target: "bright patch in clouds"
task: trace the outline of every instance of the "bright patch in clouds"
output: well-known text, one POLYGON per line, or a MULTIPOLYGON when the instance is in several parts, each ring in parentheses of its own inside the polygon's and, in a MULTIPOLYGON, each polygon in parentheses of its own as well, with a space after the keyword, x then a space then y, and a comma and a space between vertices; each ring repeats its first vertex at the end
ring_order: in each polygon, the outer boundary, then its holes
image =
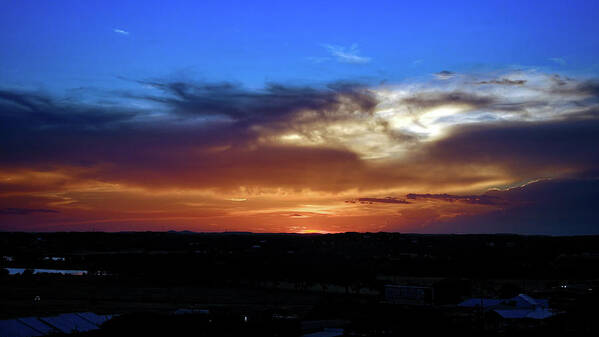
POLYGON ((361 111, 350 111, 341 118, 301 123, 309 118, 300 117, 311 115, 310 110, 299 114, 298 124, 292 133, 282 133, 278 138, 281 143, 308 146, 334 146, 350 149, 364 159, 374 159, 400 157, 417 144, 434 141, 448 135, 452 127, 497 122, 537 122, 557 120, 579 113, 586 108, 576 103, 591 97, 592 93, 576 90, 582 83, 532 71, 501 74, 501 80, 482 80, 468 75, 444 85, 420 83, 374 87, 365 90, 376 97, 377 104, 373 112, 361 111))

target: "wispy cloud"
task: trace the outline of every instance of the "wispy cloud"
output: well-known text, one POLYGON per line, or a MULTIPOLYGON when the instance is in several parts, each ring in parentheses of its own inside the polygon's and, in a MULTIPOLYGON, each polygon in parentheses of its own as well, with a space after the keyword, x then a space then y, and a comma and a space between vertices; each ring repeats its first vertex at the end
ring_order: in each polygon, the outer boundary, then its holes
POLYGON ((118 34, 125 35, 127 35, 131 34, 129 32, 122 29, 114 28, 113 31, 114 32, 118 34))
POLYGON ((336 58, 338 62, 347 63, 360 64, 368 63, 372 60, 370 57, 360 56, 359 53, 358 45, 356 44, 351 45, 348 49, 348 47, 326 44, 322 46, 328 50, 330 54, 336 58))

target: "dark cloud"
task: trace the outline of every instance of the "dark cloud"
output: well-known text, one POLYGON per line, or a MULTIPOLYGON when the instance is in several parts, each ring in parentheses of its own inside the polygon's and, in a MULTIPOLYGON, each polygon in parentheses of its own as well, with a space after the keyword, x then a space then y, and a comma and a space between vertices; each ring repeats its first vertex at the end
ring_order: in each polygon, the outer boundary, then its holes
POLYGON ((352 200, 346 201, 347 202, 354 203, 358 202, 364 204, 384 203, 389 204, 409 204, 411 203, 403 199, 399 199, 394 197, 386 197, 384 198, 360 198, 352 200))
MULTIPOLYGON (((232 188, 240 186, 272 186, 291 187, 310 186, 316 189, 338 189, 350 185, 352 178, 360 181, 371 175, 357 154, 347 150, 324 147, 261 144, 259 138, 266 133, 265 128, 293 129, 307 120, 346 119, 361 113, 369 113, 377 103, 372 96, 355 85, 339 83, 332 84, 325 88, 300 88, 272 85, 260 92, 245 90, 233 84, 200 85, 180 82, 172 83, 151 82, 166 92, 165 97, 155 96, 143 98, 164 102, 168 117, 151 117, 152 111, 139 111, 115 107, 91 106, 62 101, 36 93, 2 91, 0 98, 0 138, 2 145, 1 165, 7 169, 59 170, 65 167, 79 167, 85 169, 80 171, 69 169, 69 179, 92 179, 155 187, 218 188, 232 188), (197 123, 195 116, 224 115, 231 120, 203 120, 197 123), (308 109, 308 116, 299 115, 308 109)), ((30 190, 34 188, 23 183, 1 182, 10 189, 30 190)), ((62 182, 52 182, 52 186, 60 186, 62 182)))
MULTIPOLYGON (((0 118, 4 131, 35 132, 39 134, 50 133, 54 131, 66 131, 66 135, 84 130, 91 137, 97 132, 118 134, 154 131, 163 134, 165 128, 176 128, 171 118, 178 115, 185 120, 192 121, 194 117, 223 116, 236 123, 234 126, 226 125, 235 134, 244 133, 248 135, 247 129, 253 126, 270 126, 279 123, 284 127, 297 122, 297 113, 305 111, 312 112, 307 116, 301 115, 303 123, 306 119, 320 120, 349 118, 362 113, 371 113, 377 103, 373 95, 359 85, 350 83, 334 83, 322 88, 308 87, 296 87, 274 84, 270 84, 263 90, 258 91, 245 89, 232 83, 200 84, 189 82, 163 82, 155 81, 142 83, 160 89, 164 95, 140 95, 128 93, 123 95, 126 99, 139 99, 162 103, 171 120, 163 120, 147 117, 155 111, 126 109, 118 106, 94 106, 67 100, 57 100, 50 96, 37 93, 5 90, 0 92, 0 118)), ((214 128, 214 123, 224 125, 222 120, 215 119, 208 129, 214 128)), ((204 120, 205 124, 209 124, 211 120, 204 120)))
POLYGON ((596 100, 599 96, 599 82, 595 81, 591 81, 577 82, 572 81, 556 80, 556 85, 548 91, 553 94, 570 95, 587 95, 592 97, 596 100))
POLYGON ((90 128, 98 128, 110 126, 115 123, 133 119, 139 112, 132 109, 126 109, 122 108, 114 109, 109 109, 81 103, 73 103, 66 101, 59 101, 47 95, 29 92, 4 90, 0 90, 0 119, 8 126, 12 127, 17 126, 31 128, 73 127, 90 128))
POLYGON ((445 70, 443 70, 434 74, 437 79, 442 80, 447 80, 453 78, 456 74, 453 72, 445 70))
POLYGON ((234 120, 250 123, 271 123, 279 121, 288 122, 295 114, 306 110, 316 112, 318 118, 335 118, 340 114, 349 114, 361 112, 371 112, 378 103, 372 95, 360 85, 349 83, 334 83, 322 88, 289 86, 277 84, 268 84, 265 89, 258 91, 251 91, 231 83, 209 84, 198 84, 187 82, 172 82, 146 81, 141 83, 152 86, 162 91, 167 95, 155 96, 142 96, 141 98, 166 104, 173 112, 186 115, 225 116, 234 120))
POLYGON ((506 85, 523 85, 528 81, 526 80, 513 80, 505 78, 501 78, 503 79, 496 79, 485 81, 476 82, 479 84, 487 84, 506 85))
POLYGON ((562 120, 542 122, 501 122, 455 127, 447 137, 434 143, 429 144, 422 153, 432 159, 446 164, 453 163, 467 163, 500 167, 507 170, 512 174, 523 178, 548 176, 569 171, 586 171, 599 167, 599 152, 597 146, 599 142, 599 119, 584 119, 562 120))
POLYGON ((572 82, 572 79, 571 79, 567 77, 560 76, 559 74, 554 74, 550 76, 549 79, 552 83, 554 87, 557 86, 565 86, 572 82))
POLYGON ((2 208, 4 209, 0 209, 0 215, 27 215, 35 213, 59 213, 59 211, 50 209, 41 209, 21 208, 2 208))
POLYGON ((493 191, 488 193, 507 201, 511 206, 501 208, 491 212, 474 215, 465 215, 442 221, 437 221, 427 228, 426 231, 440 233, 503 233, 542 234, 565 235, 590 234, 599 234, 599 219, 597 212, 599 205, 599 179, 560 179, 542 181, 503 191, 493 191))
POLYGON ((421 199, 432 200, 439 200, 449 202, 462 202, 471 204, 492 205, 500 205, 505 203, 503 200, 496 196, 486 195, 462 195, 440 194, 419 194, 411 193, 406 195, 406 199, 417 200, 421 199))

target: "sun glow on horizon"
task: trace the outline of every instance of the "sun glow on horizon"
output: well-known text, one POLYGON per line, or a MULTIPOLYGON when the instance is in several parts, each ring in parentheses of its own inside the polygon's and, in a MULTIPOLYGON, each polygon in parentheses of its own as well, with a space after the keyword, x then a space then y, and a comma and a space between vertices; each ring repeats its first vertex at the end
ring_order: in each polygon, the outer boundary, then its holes
POLYGON ((294 233, 303 234, 331 234, 338 233, 340 232, 329 231, 317 229, 302 229, 297 231, 294 233))

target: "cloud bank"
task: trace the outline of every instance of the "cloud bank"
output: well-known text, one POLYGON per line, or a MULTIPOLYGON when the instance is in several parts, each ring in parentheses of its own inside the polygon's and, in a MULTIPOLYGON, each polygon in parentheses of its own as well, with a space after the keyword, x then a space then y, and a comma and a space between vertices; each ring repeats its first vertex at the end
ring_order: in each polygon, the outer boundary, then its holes
POLYGON ((102 103, 94 103, 93 92, 83 93, 84 99, 67 99, 43 93, 3 88, 0 92, 0 210, 0 227, 6 229, 45 230, 65 228, 85 228, 90 223, 108 230, 146 228, 167 224, 194 230, 215 230, 292 231, 296 228, 332 231, 359 230, 383 230, 444 232, 465 231, 504 231, 550 233, 597 232, 592 212, 598 199, 586 186, 594 186, 599 167, 599 86, 596 81, 525 71, 483 77, 464 74, 437 81, 374 86, 346 81, 315 86, 269 84, 257 91, 232 83, 207 83, 156 79, 138 80, 139 90, 104 93, 102 103), (553 186, 552 195, 559 196, 562 188, 578 201, 574 204, 544 199, 548 192, 539 186, 553 186), (577 217, 567 222, 565 205, 576 210, 577 217), (525 182, 551 178, 514 190, 525 182), (555 223, 545 214, 553 214, 564 222, 555 223), (538 213, 539 220, 525 222, 538 213))

